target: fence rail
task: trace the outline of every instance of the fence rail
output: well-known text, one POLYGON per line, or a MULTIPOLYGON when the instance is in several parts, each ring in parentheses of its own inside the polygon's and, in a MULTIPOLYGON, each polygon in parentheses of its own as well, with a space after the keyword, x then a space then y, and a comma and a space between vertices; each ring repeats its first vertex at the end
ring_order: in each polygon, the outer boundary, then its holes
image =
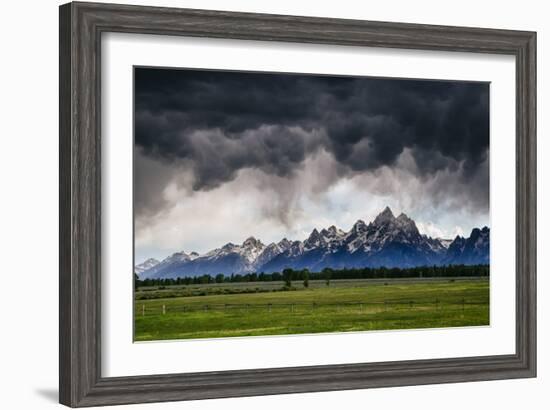
POLYGON ((364 308, 376 306, 383 308, 385 311, 431 307, 437 309, 442 309, 449 310, 450 306, 457 307, 455 310, 464 310, 470 306, 489 305, 489 299, 470 299, 462 298, 462 299, 442 301, 438 299, 430 300, 394 300, 354 302, 322 303, 313 302, 309 303, 305 302, 289 303, 268 303, 234 304, 230 303, 224 304, 201 304, 149 306, 144 303, 136 303, 135 307, 136 315, 163 315, 169 313, 184 313, 199 312, 240 310, 246 312, 253 310, 266 310, 268 311, 286 309, 291 312, 296 312, 305 308, 312 310, 330 307, 337 309, 344 308, 350 308, 357 307, 361 312, 364 308))

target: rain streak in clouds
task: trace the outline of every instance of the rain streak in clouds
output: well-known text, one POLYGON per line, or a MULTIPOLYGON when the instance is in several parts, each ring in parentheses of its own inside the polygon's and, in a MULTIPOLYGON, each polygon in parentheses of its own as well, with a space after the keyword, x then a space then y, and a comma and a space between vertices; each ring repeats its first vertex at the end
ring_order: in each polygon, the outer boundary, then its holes
POLYGON ((483 83, 259 73, 135 68, 135 191, 136 262, 151 256, 162 257, 179 250, 203 252, 230 241, 241 242, 251 234, 266 242, 283 238, 302 239, 315 227, 320 228, 333 224, 347 230, 358 219, 369 220, 387 205, 414 218, 422 231, 433 236, 467 235, 472 227, 489 224, 489 83, 483 83))

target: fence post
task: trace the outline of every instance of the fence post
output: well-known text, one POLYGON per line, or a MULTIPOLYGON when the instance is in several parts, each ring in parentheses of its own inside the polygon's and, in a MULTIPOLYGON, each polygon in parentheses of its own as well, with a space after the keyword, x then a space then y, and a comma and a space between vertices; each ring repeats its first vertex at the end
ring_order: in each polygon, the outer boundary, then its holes
POLYGON ((166 313, 166 309, 165 305, 162 305, 162 311, 163 315, 166 313))
POLYGON ((145 306, 146 305, 142 304, 142 316, 146 315, 145 314, 145 306))
POLYGON ((272 305, 270 302, 268 305, 268 311, 270 314, 272 309, 272 305))

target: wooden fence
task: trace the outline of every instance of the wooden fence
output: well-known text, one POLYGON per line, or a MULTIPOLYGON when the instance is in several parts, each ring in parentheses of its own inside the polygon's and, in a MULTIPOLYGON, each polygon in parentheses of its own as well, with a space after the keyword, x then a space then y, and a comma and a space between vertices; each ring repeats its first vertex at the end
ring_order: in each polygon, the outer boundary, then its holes
POLYGON ((358 312, 362 312, 370 307, 378 307, 385 312, 405 309, 412 310, 416 308, 431 308, 435 310, 450 309, 463 311, 471 306, 488 305, 489 299, 477 300, 463 298, 452 301, 446 300, 442 303, 439 299, 429 300, 394 300, 354 302, 326 303, 319 303, 315 302, 309 303, 274 303, 252 304, 193 304, 148 306, 144 303, 136 303, 136 315, 163 315, 169 313, 180 313, 226 311, 224 312, 238 311, 245 313, 263 310, 270 313, 276 310, 286 310, 291 313, 303 312, 309 310, 332 308, 336 310, 345 309, 351 309, 355 308, 358 312))

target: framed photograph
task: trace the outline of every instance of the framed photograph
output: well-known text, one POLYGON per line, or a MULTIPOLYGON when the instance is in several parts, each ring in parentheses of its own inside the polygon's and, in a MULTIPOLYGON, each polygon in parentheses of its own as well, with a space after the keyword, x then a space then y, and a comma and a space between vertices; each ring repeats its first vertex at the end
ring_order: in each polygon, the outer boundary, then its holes
POLYGON ((73 407, 536 377, 536 33, 519 31, 71 2, 60 7, 60 403, 73 407))

